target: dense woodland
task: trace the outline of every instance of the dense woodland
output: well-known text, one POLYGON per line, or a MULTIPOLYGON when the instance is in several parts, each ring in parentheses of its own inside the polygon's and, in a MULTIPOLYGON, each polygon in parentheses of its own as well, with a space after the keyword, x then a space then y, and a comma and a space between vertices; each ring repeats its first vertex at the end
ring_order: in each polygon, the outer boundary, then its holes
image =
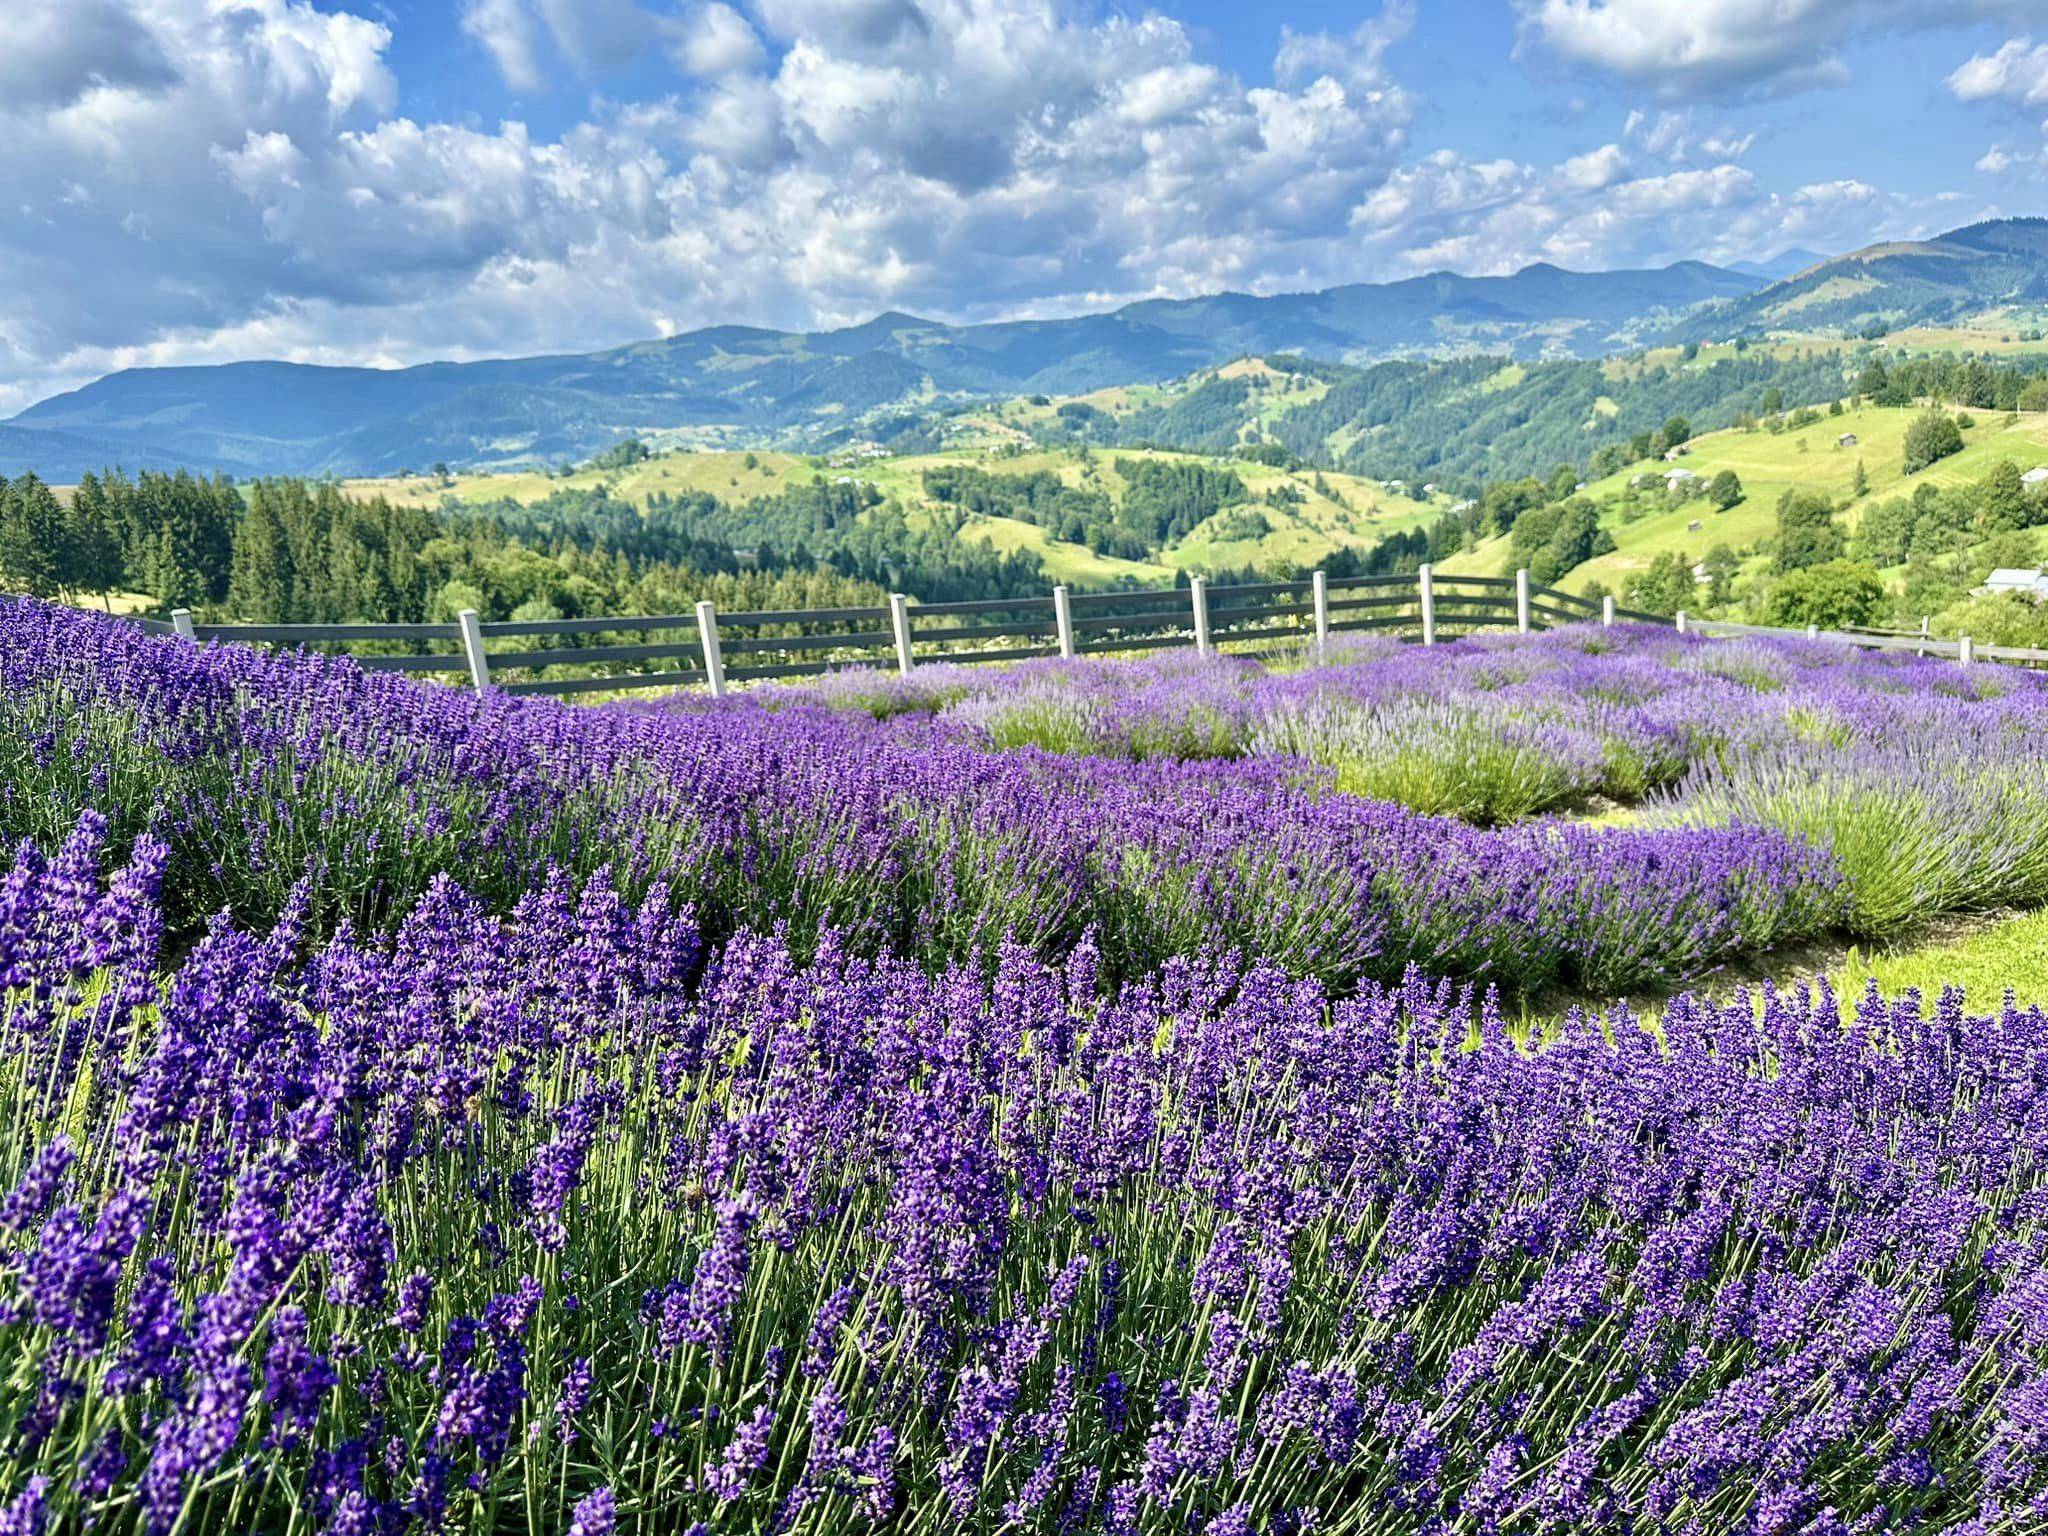
POLYGON ((539 508, 512 527, 487 513, 458 515, 345 495, 334 484, 265 479, 241 485, 187 474, 84 476, 67 506, 33 474, 0 486, 0 572, 12 587, 45 596, 124 592, 144 595, 162 610, 186 607, 205 617, 272 623, 443 622, 469 607, 492 619, 543 619, 675 611, 707 596, 727 609, 838 606, 881 601, 879 586, 828 561, 743 559, 713 544, 623 535, 634 526, 604 497, 580 497, 555 521, 539 508))
POLYGON ((1609 360, 1514 365, 1502 357, 1470 357, 1438 362, 1396 361, 1359 368, 1282 357, 1268 360, 1287 380, 1277 412, 1259 416, 1259 388, 1247 377, 1215 378, 1170 401, 1114 420, 1101 412, 1060 420, 1041 434, 1053 442, 1074 440, 1178 447, 1217 454, 1235 451, 1248 431, 1267 436, 1299 463, 1374 477, 1433 481, 1475 496, 1481 486, 1562 462, 1585 467, 1591 479, 1652 454, 1663 423, 1682 417, 1696 433, 1784 418, 1786 402, 1827 401, 1853 392, 1887 405, 1930 399, 1983 409, 2014 410, 2029 389, 2048 408, 2048 384, 2039 358, 2017 367, 1954 357, 1900 359, 1875 350, 1852 357, 1822 347, 1785 357, 1764 347, 1746 347, 1704 366, 1679 354, 1674 361, 1609 360), (1329 385, 1320 398, 1288 401, 1289 387, 1312 379, 1329 385))

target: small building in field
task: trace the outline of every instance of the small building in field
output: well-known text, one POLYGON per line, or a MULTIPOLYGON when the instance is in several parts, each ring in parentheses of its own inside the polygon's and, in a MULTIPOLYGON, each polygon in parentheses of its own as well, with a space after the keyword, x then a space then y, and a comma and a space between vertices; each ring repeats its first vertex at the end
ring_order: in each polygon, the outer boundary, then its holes
POLYGON ((1671 491, 1689 493, 1697 486, 1701 477, 1691 470, 1682 468, 1669 472, 1665 477, 1666 486, 1671 491))
POLYGON ((2000 568, 1993 571, 1984 585, 1976 590, 1983 595, 2010 593, 2028 597, 2035 601, 2048 601, 2048 575, 2040 568, 2000 568))
POLYGON ((1839 435, 1837 439, 1837 448, 1855 447, 1859 441, 1857 434, 1853 432, 1846 432, 1839 435))
POLYGON ((1693 519, 1688 524, 1688 532, 1698 532, 1702 531, 1703 525, 1701 519, 1693 519))
POLYGON ((2027 471, 2021 476, 2022 484, 2029 487, 2037 487, 2048 483, 2048 466, 2038 466, 2027 471))

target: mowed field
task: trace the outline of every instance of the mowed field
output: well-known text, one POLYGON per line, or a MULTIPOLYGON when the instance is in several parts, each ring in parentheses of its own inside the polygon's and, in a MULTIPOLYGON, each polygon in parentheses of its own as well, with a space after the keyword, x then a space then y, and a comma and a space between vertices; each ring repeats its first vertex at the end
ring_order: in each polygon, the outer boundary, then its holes
POLYGON ((978 446, 936 453, 841 461, 768 451, 673 451, 622 470, 581 469, 566 477, 538 472, 360 479, 347 482, 349 492, 433 507, 449 499, 474 505, 507 498, 531 505, 558 491, 610 487, 612 493, 644 506, 655 493, 681 495, 702 492, 736 504, 773 495, 818 476, 866 481, 903 507, 915 522, 937 508, 923 486, 927 470, 956 464, 1003 476, 1050 472, 1075 489, 1105 494, 1120 505, 1128 487, 1114 466, 1119 459, 1186 460, 1230 469, 1242 479, 1269 530, 1257 538, 1222 538, 1224 513, 1145 562, 1116 558, 1055 537, 1031 522, 1000 516, 978 516, 967 531, 1003 551, 1026 550, 1039 554, 1051 579, 1079 586, 1104 586, 1127 580, 1150 584, 1169 582, 1176 571, 1309 566, 1339 548, 1368 548, 1390 535, 1425 525, 1442 514, 1443 503, 1394 494, 1370 479, 1334 473, 1293 472, 1241 460, 1146 450, 1091 449, 1026 451, 978 446), (1265 504, 1270 493, 1288 485, 1304 499, 1282 505, 1265 504))
MULTIPOLYGON (((1976 482, 2000 459, 2010 459, 2023 470, 2048 463, 2048 414, 2023 414, 2010 427, 1998 412, 1973 412, 1963 451, 1911 477, 1903 473, 1905 433, 1919 409, 1868 406, 1823 418, 1800 432, 1724 431, 1696 439, 1676 466, 1650 460, 1588 485, 1586 496, 1603 505, 1603 523, 1613 534, 1618 548, 1570 571, 1559 584, 1576 592, 1597 581, 1618 592, 1630 575, 1647 569, 1659 554, 1673 550, 1694 561, 1721 543, 1746 557, 1774 532, 1776 504, 1787 489, 1815 490, 1835 500, 1852 531, 1866 505, 1895 496, 1909 495, 1923 482, 1946 488, 1976 482), (1701 494, 1674 508, 1627 522, 1621 518, 1619 498, 1636 475, 1685 467, 1699 476, 1701 494), (1741 478, 1745 500, 1724 513, 1716 510, 1703 494, 1707 481, 1726 468, 1741 478), (1852 496, 1858 462, 1863 466, 1869 488, 1861 498, 1852 496), (1837 447, 1837 439, 1847 432, 1859 439, 1853 447, 1837 447)), ((1495 538, 1441 563, 1447 572, 1505 573, 1512 559, 1506 538, 1495 538)))

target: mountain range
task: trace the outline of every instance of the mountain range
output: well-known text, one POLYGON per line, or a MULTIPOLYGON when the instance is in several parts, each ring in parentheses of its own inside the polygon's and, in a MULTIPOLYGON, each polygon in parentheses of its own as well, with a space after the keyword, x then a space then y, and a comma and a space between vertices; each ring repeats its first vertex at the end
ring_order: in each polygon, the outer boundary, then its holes
POLYGON ((1997 307, 2048 305, 2048 218, 2018 218, 1977 224, 1927 240, 1880 243, 1830 260, 1814 260, 1793 274, 1739 298, 1699 310, 1676 330, 1681 339, 1794 332, 1887 331, 1907 326, 1950 324, 1997 307))
POLYGON ((806 334, 727 325, 593 353, 370 369, 269 362, 125 370, 34 405, 0 426, 0 471, 69 479, 85 468, 185 466, 236 473, 374 474, 441 463, 467 466, 580 460, 628 435, 694 428, 817 444, 846 438, 868 413, 960 399, 1067 393, 1174 379, 1239 356, 1290 353, 1343 362, 1485 353, 1526 359, 1596 357, 1660 340, 1950 319, 1994 304, 2048 298, 2048 220, 2010 220, 1959 230, 1930 241, 1880 246, 1829 261, 1795 250, 1744 271, 1688 261, 1659 269, 1577 273, 1542 263, 1501 278, 1442 274, 1307 293, 1140 301, 1106 314, 961 326, 892 312, 855 327, 806 334))

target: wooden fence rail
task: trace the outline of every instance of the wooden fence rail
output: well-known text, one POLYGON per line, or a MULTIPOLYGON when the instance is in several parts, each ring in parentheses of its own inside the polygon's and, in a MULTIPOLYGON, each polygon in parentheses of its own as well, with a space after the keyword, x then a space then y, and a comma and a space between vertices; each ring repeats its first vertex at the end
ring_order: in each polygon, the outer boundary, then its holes
MULTIPOLYGON (((1192 645, 1205 655, 1222 645, 1310 639, 1320 651, 1334 633, 1376 632, 1416 636, 1424 644, 1490 627, 1533 631, 1564 623, 1634 621, 1712 635, 1795 634, 1791 631, 1652 615, 1531 583, 1526 569, 1506 578, 1447 574, 1424 565, 1416 576, 1302 579, 1212 586, 1197 576, 1184 588, 1078 593, 1061 586, 1041 596, 920 604, 894 593, 886 606, 720 613, 703 601, 691 613, 486 623, 471 609, 441 624, 196 624, 188 610, 175 610, 169 621, 139 620, 146 631, 190 640, 301 646, 399 644, 404 650, 355 657, 367 669, 424 674, 460 674, 475 690, 562 695, 704 685, 717 697, 736 681, 813 676, 850 665, 890 666, 907 675, 917 664, 994 662, 1192 645), (565 677, 503 676, 570 666, 604 668, 599 674, 565 677), (620 634, 647 637, 632 645, 607 639, 620 634)), ((1905 649, 1958 659, 2048 663, 2048 652, 1931 639, 1922 634, 1806 631, 1809 636, 1878 649, 1905 649)))

